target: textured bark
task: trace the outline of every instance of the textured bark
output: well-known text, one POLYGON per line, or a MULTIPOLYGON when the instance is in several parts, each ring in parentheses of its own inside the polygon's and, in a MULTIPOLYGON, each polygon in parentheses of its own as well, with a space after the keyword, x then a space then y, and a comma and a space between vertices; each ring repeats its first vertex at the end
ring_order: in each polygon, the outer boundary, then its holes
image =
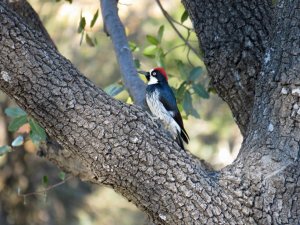
POLYGON ((51 45, 54 47, 56 47, 54 43, 43 25, 37 14, 31 6, 26 0, 0 0, 8 5, 24 22, 33 29, 43 34, 43 38, 45 38, 49 45, 51 45))
POLYGON ((204 58, 211 81, 212 85, 223 100, 227 102, 240 129, 243 136, 246 135, 250 117, 252 112, 256 81, 257 77, 261 70, 261 64, 264 53, 268 43, 269 34, 271 33, 272 11, 271 4, 269 0, 232 1, 228 0, 224 1, 206 0, 182 0, 183 3, 187 9, 192 21, 201 46, 204 52, 204 58))
MULTIPOLYGON (((91 182, 109 185, 150 215, 155 224, 300 224, 300 192, 299 147, 300 138, 299 125, 300 83, 298 75, 300 71, 299 56, 300 52, 299 1, 289 2, 280 1, 274 17, 276 26, 267 46, 263 41, 256 47, 258 52, 249 57, 262 57, 264 64, 255 67, 255 76, 246 71, 252 65, 242 66, 243 81, 252 94, 250 108, 246 122, 243 126, 243 116, 237 117, 239 125, 245 130, 245 139, 238 159, 231 165, 218 172, 209 172, 199 161, 183 150, 166 135, 149 117, 140 107, 126 104, 111 98, 82 75, 43 38, 42 34, 31 29, 4 5, 0 2, 0 87, 31 115, 38 120, 50 135, 56 138, 64 148, 51 148, 45 151, 46 157, 63 169, 91 182), (257 70, 262 72, 259 77, 257 70)), ((240 105, 240 114, 247 113, 245 107, 247 95, 230 96, 229 89, 218 89, 229 94, 228 102, 235 101, 240 105)), ((221 79, 223 83, 236 82, 232 79, 233 73, 229 73, 221 79)), ((209 60, 207 47, 205 56, 209 67, 214 67, 209 60)), ((188 1, 187 7, 197 7, 194 1, 188 1)), ((232 85, 233 89, 240 93, 237 85, 232 85)), ((229 59, 226 69, 232 65, 229 59)), ((216 61, 221 60, 215 52, 216 61)), ((202 42, 203 47, 211 42, 202 42)), ((191 18, 195 20, 200 16, 195 16, 191 18)), ((233 24, 237 20, 230 20, 233 24)), ((234 47, 229 44, 228 48, 234 47)))

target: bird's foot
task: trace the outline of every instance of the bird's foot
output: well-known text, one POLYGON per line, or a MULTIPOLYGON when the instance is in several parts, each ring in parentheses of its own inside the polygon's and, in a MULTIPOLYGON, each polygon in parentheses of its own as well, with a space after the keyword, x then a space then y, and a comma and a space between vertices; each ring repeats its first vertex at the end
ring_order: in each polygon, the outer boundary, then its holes
POLYGON ((158 128, 160 127, 160 119, 157 117, 152 115, 148 112, 146 112, 151 120, 151 121, 157 129, 158 128))

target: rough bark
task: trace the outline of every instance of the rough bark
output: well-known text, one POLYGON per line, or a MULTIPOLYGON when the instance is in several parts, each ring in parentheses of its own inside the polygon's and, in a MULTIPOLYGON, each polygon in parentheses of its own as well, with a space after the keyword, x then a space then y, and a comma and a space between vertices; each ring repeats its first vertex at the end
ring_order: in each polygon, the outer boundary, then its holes
MULTIPOLYGON (((39 121, 49 134, 57 139, 64 149, 55 148, 45 152, 47 158, 62 168, 90 182, 109 185, 150 215, 155 224, 300 224, 300 214, 299 127, 299 111, 300 83, 297 75, 300 71, 299 64, 300 47, 299 42, 299 1, 289 2, 280 1, 274 16, 277 20, 272 38, 264 55, 265 45, 258 46, 259 56, 264 58, 264 64, 260 65, 261 75, 249 80, 249 72, 243 72, 246 83, 256 87, 252 102, 253 113, 247 116, 248 121, 243 129, 248 130, 238 159, 231 165, 218 172, 211 173, 196 159, 181 149, 158 127, 140 107, 126 104, 112 99, 90 82, 51 46, 44 42, 42 34, 32 30, 4 5, 0 2, 0 87, 31 115, 39 121)), ((246 113, 242 106, 246 98, 230 96, 231 101, 241 98, 240 105, 240 113, 246 113)), ((223 78, 223 83, 232 80, 233 72, 223 78)), ((196 7, 191 0, 188 7, 196 7)), ((241 128, 243 119, 238 119, 241 128)), ((217 54, 215 59, 220 60, 217 54)))
POLYGON ((7 4, 22 20, 29 26, 33 29, 43 34, 43 38, 45 38, 49 45, 51 45, 56 48, 56 47, 50 36, 45 28, 42 23, 38 15, 31 6, 26 0, 0 0, 3 2, 7 4))
POLYGON ((183 3, 188 11, 192 21, 201 46, 204 52, 204 58, 211 81, 211 85, 215 88, 218 94, 223 100, 227 102, 230 108, 243 136, 246 135, 249 122, 252 112, 256 81, 257 77, 261 70, 261 64, 264 53, 268 43, 268 39, 271 32, 272 12, 271 2, 267 0, 256 0, 246 1, 240 0, 236 1, 192 0, 182 0, 183 3))

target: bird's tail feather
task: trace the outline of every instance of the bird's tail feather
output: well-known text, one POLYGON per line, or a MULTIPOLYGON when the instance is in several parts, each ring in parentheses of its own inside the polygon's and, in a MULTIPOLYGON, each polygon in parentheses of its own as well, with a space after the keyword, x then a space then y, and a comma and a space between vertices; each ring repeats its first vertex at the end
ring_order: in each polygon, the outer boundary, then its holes
POLYGON ((180 135, 181 137, 185 142, 186 143, 188 144, 189 142, 189 137, 187 133, 184 129, 181 129, 180 135))
POLYGON ((181 134, 178 130, 177 133, 176 141, 182 149, 184 149, 184 145, 182 139, 181 134))

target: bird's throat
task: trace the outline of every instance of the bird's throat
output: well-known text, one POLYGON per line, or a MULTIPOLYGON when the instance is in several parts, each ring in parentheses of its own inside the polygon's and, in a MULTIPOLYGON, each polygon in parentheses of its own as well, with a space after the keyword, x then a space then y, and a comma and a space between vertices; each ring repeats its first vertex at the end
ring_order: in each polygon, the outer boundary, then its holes
POLYGON ((158 82, 157 78, 156 78, 152 76, 150 76, 150 80, 148 81, 148 85, 157 84, 158 82))

